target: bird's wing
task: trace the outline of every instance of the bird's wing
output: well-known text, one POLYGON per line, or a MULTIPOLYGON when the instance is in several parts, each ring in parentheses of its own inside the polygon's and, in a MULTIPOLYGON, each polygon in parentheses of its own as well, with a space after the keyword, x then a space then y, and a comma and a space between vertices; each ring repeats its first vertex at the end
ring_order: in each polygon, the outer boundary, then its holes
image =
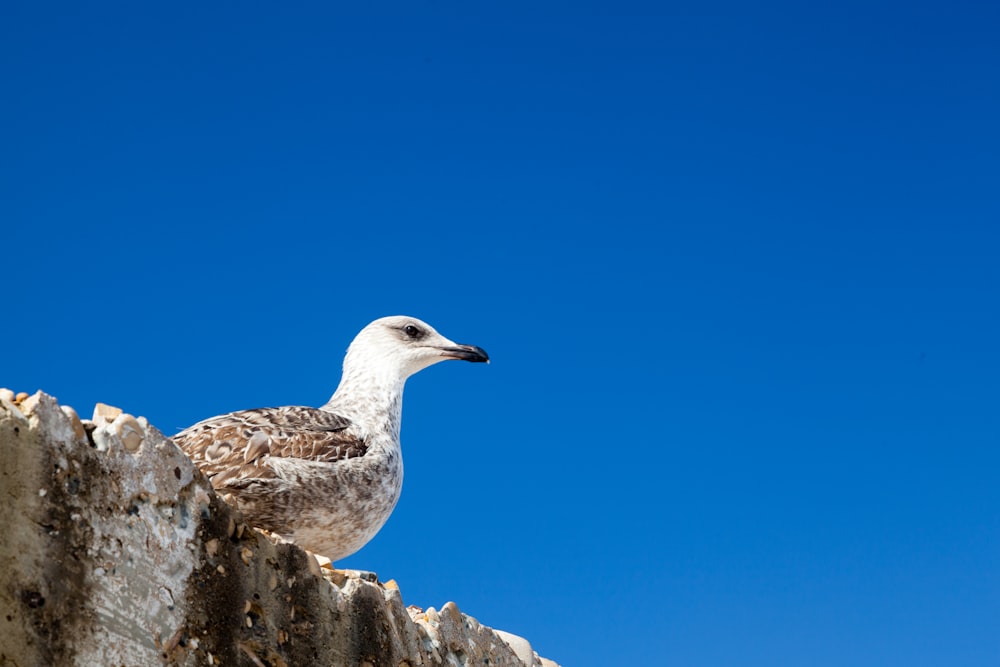
POLYGON ((368 448, 365 442, 346 432, 352 421, 333 413, 310 407, 290 406, 286 407, 253 409, 226 414, 197 423, 172 438, 210 479, 216 488, 224 486, 228 481, 245 478, 267 478, 275 476, 275 471, 267 462, 274 458, 293 458, 317 462, 334 462, 364 455, 368 448))

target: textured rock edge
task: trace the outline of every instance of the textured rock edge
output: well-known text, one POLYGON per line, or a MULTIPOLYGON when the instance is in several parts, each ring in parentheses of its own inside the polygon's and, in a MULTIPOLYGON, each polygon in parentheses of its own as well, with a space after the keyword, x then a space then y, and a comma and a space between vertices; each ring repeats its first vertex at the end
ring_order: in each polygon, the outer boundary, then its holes
POLYGON ((370 665, 447 665, 550 666, 556 664, 537 655, 525 639, 485 627, 449 602, 439 610, 404 606, 398 589, 363 576, 320 568, 313 557, 294 545, 283 543, 245 525, 240 514, 223 502, 183 452, 143 419, 100 405, 92 421, 82 422, 74 411, 41 392, 27 398, 0 389, 0 490, 5 506, 0 557, 0 665, 97 664, 136 665, 370 665))

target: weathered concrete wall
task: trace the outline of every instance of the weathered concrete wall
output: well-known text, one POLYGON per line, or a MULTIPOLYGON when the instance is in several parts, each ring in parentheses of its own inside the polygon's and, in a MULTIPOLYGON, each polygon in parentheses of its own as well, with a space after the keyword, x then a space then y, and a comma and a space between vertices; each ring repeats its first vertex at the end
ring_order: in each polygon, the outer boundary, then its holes
POLYGON ((296 546, 279 542, 245 525, 239 513, 227 506, 179 449, 143 419, 99 409, 92 422, 81 422, 75 413, 42 392, 18 402, 10 391, 0 391, 0 496, 3 500, 0 548, 0 665, 36 666, 47 665, 238 665, 279 667, 305 665, 399 666, 436 665, 554 665, 536 655, 522 638, 492 631, 447 602, 440 611, 404 607, 399 590, 354 574, 320 568, 315 559, 296 546))

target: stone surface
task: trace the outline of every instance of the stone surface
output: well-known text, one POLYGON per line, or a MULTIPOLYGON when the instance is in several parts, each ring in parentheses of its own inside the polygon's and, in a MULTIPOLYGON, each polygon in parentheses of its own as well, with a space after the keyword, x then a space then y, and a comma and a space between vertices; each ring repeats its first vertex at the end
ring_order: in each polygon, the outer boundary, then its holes
POLYGON ((0 561, 0 665, 234 665, 284 667, 303 665, 361 665, 384 666, 453 665, 540 666, 545 664, 522 638, 495 632, 446 602, 440 612, 404 606, 398 586, 382 586, 372 574, 333 570, 296 546, 246 526, 241 515, 223 502, 187 457, 145 420, 102 405, 87 422, 42 392, 26 398, 0 389, 0 491, 5 509, 0 561))
POLYGON ((530 644, 525 638, 504 631, 497 630, 493 631, 508 644, 521 661, 527 665, 541 665, 539 658, 534 652, 530 644))

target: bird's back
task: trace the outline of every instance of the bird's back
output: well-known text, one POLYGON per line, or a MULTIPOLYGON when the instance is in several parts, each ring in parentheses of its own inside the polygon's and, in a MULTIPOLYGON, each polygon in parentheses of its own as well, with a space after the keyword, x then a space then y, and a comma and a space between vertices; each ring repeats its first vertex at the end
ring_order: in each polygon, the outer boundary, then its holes
POLYGON ((365 455, 367 444, 349 432, 351 420, 325 410, 301 406, 243 410, 222 415, 198 422, 172 438, 211 480, 215 488, 223 488, 234 479, 274 476, 273 459, 292 459, 331 463, 365 455))

